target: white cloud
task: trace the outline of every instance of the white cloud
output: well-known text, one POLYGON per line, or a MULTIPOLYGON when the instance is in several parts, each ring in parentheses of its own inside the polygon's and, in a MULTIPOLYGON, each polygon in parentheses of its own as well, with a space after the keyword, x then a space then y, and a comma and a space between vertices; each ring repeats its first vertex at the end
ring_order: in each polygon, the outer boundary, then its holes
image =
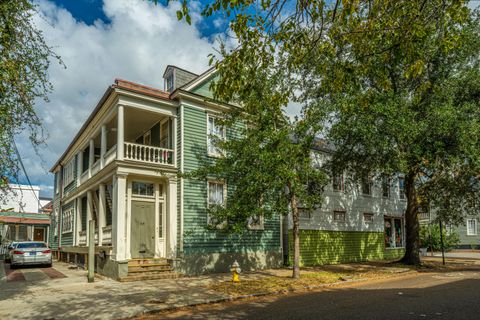
MULTIPOLYGON (((108 86, 113 83, 114 78, 121 78, 160 88, 163 86, 162 74, 167 64, 173 64, 198 73, 208 69, 208 54, 213 52, 213 43, 207 38, 202 37, 196 26, 201 18, 196 10, 192 16, 193 23, 191 27, 184 22, 177 21, 176 14, 178 2, 166 7, 146 1, 130 0, 104 0, 103 11, 112 23, 106 24, 98 20, 92 26, 76 20, 68 11, 46 0, 37 1, 42 16, 35 19, 35 23, 43 32, 47 42, 62 57, 67 69, 55 63, 51 65, 49 72, 54 91, 50 96, 51 103, 39 103, 36 108, 48 132, 47 147, 40 151, 43 160, 39 159, 26 139, 21 137, 17 140, 19 149, 33 184, 48 186, 53 185, 53 177, 47 172, 69 144, 108 86)), ((51 194, 51 189, 46 189, 43 194, 51 194)))

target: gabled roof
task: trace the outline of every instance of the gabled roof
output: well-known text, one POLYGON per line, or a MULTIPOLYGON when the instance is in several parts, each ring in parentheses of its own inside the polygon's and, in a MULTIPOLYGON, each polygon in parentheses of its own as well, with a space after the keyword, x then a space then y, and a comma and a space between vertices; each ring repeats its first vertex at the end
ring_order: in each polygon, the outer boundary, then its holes
POLYGON ((174 65, 167 65, 167 68, 166 66, 163 76, 164 78, 167 72, 170 68, 175 68, 181 70, 197 77, 199 76, 199 75, 188 70, 178 67, 174 65))
POLYGON ((206 80, 216 72, 216 68, 212 67, 211 68, 207 70, 201 74, 196 78, 185 84, 179 88, 176 89, 181 89, 187 91, 189 91, 193 89, 197 86, 202 83, 206 80))

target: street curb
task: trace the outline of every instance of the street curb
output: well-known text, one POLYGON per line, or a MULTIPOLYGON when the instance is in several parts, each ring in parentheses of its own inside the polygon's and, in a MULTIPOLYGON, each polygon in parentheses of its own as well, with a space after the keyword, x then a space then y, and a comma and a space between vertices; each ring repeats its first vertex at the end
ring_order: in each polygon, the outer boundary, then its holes
MULTIPOLYGON (((301 292, 313 290, 321 288, 337 286, 337 285, 344 284, 363 282, 373 279, 371 278, 360 278, 358 279, 352 279, 317 285, 311 286, 305 286, 299 289, 286 289, 277 291, 269 292, 262 292, 245 295, 237 296, 229 296, 224 298, 210 299, 201 302, 181 304, 164 308, 151 309, 141 312, 136 315, 133 315, 129 318, 135 317, 139 315, 143 315, 154 314, 173 311, 183 308, 192 307, 196 307, 206 305, 217 304, 219 303, 237 301, 252 298, 268 296, 274 296, 297 292, 301 292)), ((407 270, 405 271, 392 273, 391 275, 380 278, 383 279, 392 278, 399 275, 406 275, 410 274, 419 273, 415 270, 407 270)))

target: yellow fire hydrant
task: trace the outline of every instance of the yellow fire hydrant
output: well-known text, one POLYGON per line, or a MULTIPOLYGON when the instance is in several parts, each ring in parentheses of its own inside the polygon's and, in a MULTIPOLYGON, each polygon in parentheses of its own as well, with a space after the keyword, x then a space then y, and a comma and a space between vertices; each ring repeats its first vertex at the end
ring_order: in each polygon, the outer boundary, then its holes
POLYGON ((239 275, 241 273, 241 269, 239 263, 235 260, 230 269, 230 270, 232 274, 232 282, 240 282, 239 275))

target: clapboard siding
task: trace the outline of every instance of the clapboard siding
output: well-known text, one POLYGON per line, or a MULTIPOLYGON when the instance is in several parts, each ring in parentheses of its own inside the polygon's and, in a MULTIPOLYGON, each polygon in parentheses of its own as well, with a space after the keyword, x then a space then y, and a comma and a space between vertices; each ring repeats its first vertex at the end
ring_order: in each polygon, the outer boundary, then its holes
MULTIPOLYGON (((61 239, 60 246, 72 246, 73 244, 73 232, 63 233, 63 230, 60 229, 61 235, 61 239)), ((74 201, 71 201, 71 202, 63 206, 62 207, 62 212, 63 212, 70 209, 74 206, 74 201)), ((60 226, 63 226, 63 224, 61 220, 60 226)), ((72 217, 73 219, 73 223, 75 223, 75 219, 72 217)), ((61 215, 62 217, 63 219, 63 215, 61 215)))
MULTIPOLYGON (((386 249, 384 243, 384 232, 378 232, 333 231, 305 230, 300 230, 300 264, 303 266, 356 262, 372 260, 391 259, 401 258, 404 253, 404 249, 386 249)), ((289 257, 291 264, 293 260, 293 239, 291 231, 289 234, 289 257)))
MULTIPOLYGON (((280 251, 280 222, 278 217, 266 219, 264 230, 249 230, 239 235, 226 234, 220 230, 207 230, 207 181, 201 181, 189 179, 184 179, 184 236, 183 249, 186 254, 207 253, 243 252, 264 251, 280 251)), ((202 161, 213 161, 214 159, 207 157, 207 115, 205 111, 184 106, 184 170, 187 172, 198 168, 202 161)), ((231 137, 235 133, 227 132, 227 136, 231 137)))
POLYGON ((463 248, 467 248, 476 249, 480 248, 480 217, 478 216, 468 216, 465 220, 464 224, 460 225, 456 228, 453 229, 458 233, 460 242, 459 241, 459 245, 463 248), (470 219, 476 219, 477 221, 477 230, 476 235, 467 235, 467 220, 470 219))
MULTIPOLYGON (((72 182, 64 187, 64 196, 65 196, 74 191, 77 187, 77 175, 79 174, 77 171, 78 165, 77 163, 78 159, 78 158, 75 154, 74 159, 74 178, 72 182)), ((63 171, 63 168, 62 169, 63 171)))
POLYGON ((209 98, 213 98, 213 94, 211 90, 210 89, 211 82, 216 80, 219 77, 215 77, 212 79, 207 79, 203 82, 199 84, 194 88, 191 91, 196 94, 204 96, 209 98))

